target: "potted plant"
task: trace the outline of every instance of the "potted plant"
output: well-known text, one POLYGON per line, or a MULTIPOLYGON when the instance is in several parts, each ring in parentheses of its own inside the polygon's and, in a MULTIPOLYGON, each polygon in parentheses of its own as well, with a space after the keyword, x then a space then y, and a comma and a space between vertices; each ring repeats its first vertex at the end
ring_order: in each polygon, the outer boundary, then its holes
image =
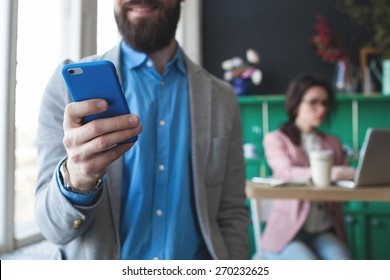
POLYGON ((260 57, 257 51, 253 49, 248 49, 246 52, 246 62, 240 57, 234 57, 226 60, 222 62, 221 66, 224 71, 224 79, 232 84, 235 91, 238 96, 247 94, 248 90, 248 82, 251 81, 255 85, 260 85, 262 78, 262 73, 260 69, 255 66, 260 63, 260 57))
POLYGON ((390 96, 390 5, 388 0, 369 0, 365 1, 355 0, 336 0, 336 5, 341 12, 349 16, 355 24, 363 26, 371 34, 371 38, 366 46, 375 48, 382 54, 382 93, 390 96))
POLYGON ((316 21, 314 25, 315 32, 313 36, 311 37, 309 42, 315 47, 317 56, 321 58, 324 62, 335 65, 334 87, 337 92, 342 93, 351 93, 355 91, 357 86, 357 78, 355 66, 350 62, 350 52, 346 42, 345 37, 338 33, 333 31, 328 25, 324 16, 319 14, 316 17, 316 21))

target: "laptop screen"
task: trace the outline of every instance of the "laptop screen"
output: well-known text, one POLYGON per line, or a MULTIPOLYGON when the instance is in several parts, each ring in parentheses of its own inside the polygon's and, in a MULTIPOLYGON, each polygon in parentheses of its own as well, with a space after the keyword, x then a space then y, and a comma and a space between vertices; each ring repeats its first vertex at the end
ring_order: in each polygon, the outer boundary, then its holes
POLYGON ((360 153, 358 165, 354 180, 356 185, 379 185, 390 184, 390 129, 368 128, 366 133, 365 140, 360 153))

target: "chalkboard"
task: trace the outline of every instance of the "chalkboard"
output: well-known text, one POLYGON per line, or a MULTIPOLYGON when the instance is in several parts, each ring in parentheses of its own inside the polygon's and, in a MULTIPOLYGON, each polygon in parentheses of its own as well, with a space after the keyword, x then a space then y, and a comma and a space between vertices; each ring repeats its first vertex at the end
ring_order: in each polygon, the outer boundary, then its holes
POLYGON ((263 80, 261 84, 251 89, 251 94, 279 94, 284 93, 289 82, 298 75, 304 73, 312 73, 332 82, 334 74, 334 66, 323 61, 315 53, 315 47, 308 42, 315 33, 314 26, 317 14, 323 15, 331 29, 340 34, 344 34, 349 41, 353 42, 352 60, 358 67, 358 50, 368 37, 363 28, 353 25, 348 17, 341 14, 335 6, 335 0, 203 0, 202 5, 203 40, 202 44, 203 60, 203 66, 216 76, 223 78, 223 71, 221 67, 221 62, 226 59, 235 56, 245 57, 246 48, 254 48, 261 54, 261 62, 259 66, 263 73, 263 80))

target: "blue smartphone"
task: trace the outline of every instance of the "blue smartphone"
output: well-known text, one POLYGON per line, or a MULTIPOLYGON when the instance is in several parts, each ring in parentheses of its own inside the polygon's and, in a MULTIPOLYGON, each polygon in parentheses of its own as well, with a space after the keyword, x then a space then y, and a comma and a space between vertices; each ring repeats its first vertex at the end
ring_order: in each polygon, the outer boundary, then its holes
MULTIPOLYGON (((112 62, 105 60, 99 61, 87 62, 64 65, 62 69, 62 74, 71 96, 72 100, 76 102, 92 99, 105 99, 109 105, 108 109, 104 112, 87 116, 83 118, 83 122, 86 123, 96 119, 113 117, 126 114, 130 114, 130 111, 123 93, 115 67, 112 62)), ((138 135, 123 142, 124 143, 133 143, 138 140, 138 135)))

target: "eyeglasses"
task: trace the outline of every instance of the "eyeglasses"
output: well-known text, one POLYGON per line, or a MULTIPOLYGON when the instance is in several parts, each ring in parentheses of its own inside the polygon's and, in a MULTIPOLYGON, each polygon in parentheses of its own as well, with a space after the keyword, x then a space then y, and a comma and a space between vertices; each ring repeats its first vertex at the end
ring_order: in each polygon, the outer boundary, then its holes
POLYGON ((307 100, 303 99, 302 102, 307 104, 312 107, 316 107, 321 106, 327 109, 328 109, 330 105, 328 100, 313 99, 309 99, 307 100))

